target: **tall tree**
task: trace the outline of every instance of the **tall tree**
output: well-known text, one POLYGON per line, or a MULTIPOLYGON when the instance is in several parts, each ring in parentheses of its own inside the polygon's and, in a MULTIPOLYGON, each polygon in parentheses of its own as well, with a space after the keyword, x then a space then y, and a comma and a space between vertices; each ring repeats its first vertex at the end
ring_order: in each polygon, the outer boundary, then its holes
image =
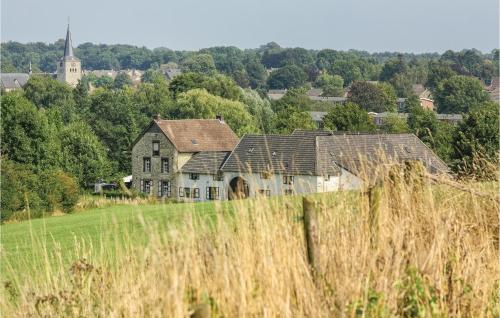
POLYGON ((259 131, 255 120, 247 110, 244 104, 238 101, 229 100, 209 93, 204 89, 194 89, 180 95, 177 99, 177 108, 173 112, 172 117, 181 119, 196 118, 214 119, 217 115, 221 115, 226 123, 240 136, 246 133, 254 133, 259 131))
POLYGON ((122 89, 125 87, 132 86, 132 80, 130 76, 126 73, 124 72, 120 72, 115 78, 113 83, 113 87, 117 89, 122 89))
POLYGON ((437 104, 438 113, 458 113, 467 112, 472 105, 483 103, 489 100, 489 96, 483 89, 480 81, 475 78, 460 75, 456 75, 439 83, 434 95, 435 100, 437 104))
POLYGON ((176 98, 178 94, 194 89, 206 89, 210 94, 233 100, 239 100, 241 95, 241 89, 232 79, 225 75, 217 74, 210 76, 199 73, 187 72, 177 76, 170 82, 169 87, 173 94, 174 98, 176 98))
POLYGON ((452 157, 454 161, 454 168, 459 173, 480 178, 480 179, 497 180, 498 170, 499 147, 500 143, 499 132, 499 116, 500 108, 498 103, 490 102, 485 102, 487 103, 475 105, 469 113, 464 115, 464 119, 459 125, 453 135, 452 144, 453 148, 452 157))
POLYGON ((58 139, 55 125, 50 123, 44 111, 38 109, 27 99, 23 97, 17 92, 5 94, 1 98, 1 137, 2 156, 19 163, 29 165, 37 170, 47 169, 58 166, 59 162, 60 145, 58 139))
POLYGON ((326 115, 323 120, 325 127, 334 131, 353 131, 370 132, 375 130, 375 125, 372 119, 366 111, 354 103, 349 102, 344 105, 335 105, 326 115))
POLYGON ((68 172, 74 176, 82 187, 87 186, 95 182, 100 178, 105 178, 109 176, 110 172, 110 165, 107 156, 106 150, 92 130, 85 122, 76 122, 70 124, 62 129, 60 133, 60 137, 62 149, 61 158, 61 164, 64 171, 68 172))
POLYGON ((292 64, 293 65, 287 65, 277 70, 273 71, 270 75, 268 79, 268 84, 269 88, 276 89, 285 89, 299 87, 304 85, 307 81, 307 75, 302 68, 292 64))
POLYGON ((347 100, 360 106, 365 110, 369 112, 375 112, 379 113, 387 111, 394 111, 396 107, 396 100, 394 90, 386 84, 378 85, 363 81, 357 81, 352 84, 349 91, 347 100))
POLYGON ((184 59, 181 63, 182 68, 186 71, 202 73, 207 74, 213 74, 216 70, 215 63, 213 57, 209 54, 194 54, 184 59))

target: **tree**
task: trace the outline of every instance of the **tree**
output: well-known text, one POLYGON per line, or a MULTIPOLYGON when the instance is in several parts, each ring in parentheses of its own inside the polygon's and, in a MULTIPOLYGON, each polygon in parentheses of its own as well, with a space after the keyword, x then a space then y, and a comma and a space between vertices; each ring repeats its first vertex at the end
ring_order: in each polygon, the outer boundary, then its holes
POLYGON ((241 89, 232 79, 225 75, 217 74, 210 76, 200 73, 186 72, 188 73, 183 73, 177 76, 170 82, 169 87, 175 99, 180 93, 189 92, 187 91, 194 89, 206 89, 210 94, 220 96, 227 99, 235 100, 239 100, 241 95, 241 89))
POLYGON ((161 71, 153 69, 147 69, 143 74, 141 78, 141 81, 144 83, 153 83, 162 81, 166 81, 165 77, 161 72, 161 71))
POLYGON ((288 134, 292 133, 295 129, 312 130, 317 129, 316 125, 313 121, 311 117, 309 112, 301 110, 294 106, 290 106, 277 112, 274 126, 275 132, 281 134, 288 134))
POLYGON ((406 119, 398 117, 399 116, 395 113, 390 113, 385 119, 381 127, 381 131, 388 133, 408 133, 409 129, 408 124, 406 119))
POLYGON ((392 59, 386 62, 383 67, 380 76, 380 80, 383 81, 389 81, 395 77, 396 75, 405 74, 408 70, 408 66, 402 54, 398 55, 397 59, 392 59))
POLYGON ((394 111, 396 108, 396 99, 394 91, 390 85, 384 84, 380 84, 378 85, 363 81, 357 81, 352 84, 350 88, 347 100, 360 106, 365 110, 369 112, 375 112, 379 113, 387 111, 394 111))
POLYGON ((57 138, 56 127, 49 122, 44 112, 38 109, 27 99, 23 97, 17 92, 12 92, 1 97, 1 137, 1 142, 2 156, 19 163, 29 165, 37 170, 41 170, 53 167, 58 166, 59 159, 60 145, 57 138))
POLYGON ((382 94, 382 102, 384 106, 385 104, 385 110, 389 112, 393 112, 397 111, 397 96, 394 88, 391 84, 382 82, 375 85, 381 90, 382 94))
POLYGON ((137 119, 144 115, 137 114, 138 110, 133 103, 132 97, 128 90, 105 90, 101 89, 95 91, 91 97, 91 103, 87 121, 106 149, 109 160, 112 167, 112 173, 117 174, 130 174, 131 170, 131 149, 132 143, 139 134, 139 128, 137 124, 137 119))
POLYGON ((92 130, 85 122, 76 122, 70 124, 62 129, 60 133, 60 137, 62 149, 61 158, 61 163, 63 170, 76 177, 81 187, 86 186, 95 182, 100 178, 107 177, 110 175, 110 165, 107 158, 106 150, 92 130))
POLYGON ((337 75, 330 75, 325 72, 318 76, 315 82, 315 86, 323 90, 322 96, 343 96, 344 92, 343 87, 343 80, 341 76, 337 75))
POLYGON ((300 111, 311 111, 314 103, 307 95, 307 88, 292 88, 286 92, 286 93, 282 98, 278 100, 272 101, 272 107, 275 113, 277 113, 288 108, 292 107, 296 108, 300 111))
POLYGON ((411 105, 409 108, 408 124, 410 131, 414 134, 433 150, 434 150, 439 157, 448 163, 451 150, 451 138, 453 127, 449 124, 439 122, 436 115, 433 111, 422 108, 419 104, 415 105, 411 105))
POLYGON ((354 103, 349 102, 344 105, 335 105, 326 115, 323 120, 325 127, 334 131, 356 131, 369 132, 375 130, 375 125, 372 118, 368 114, 367 112, 354 103))
POLYGON ((33 211, 40 209, 43 205, 37 190, 39 187, 39 181, 36 173, 29 168, 29 166, 20 164, 4 158, 2 158, 1 170, 2 182, 0 183, 1 193, 0 199, 2 210, 0 214, 0 220, 3 222, 9 219, 13 212, 25 210, 28 206, 33 211))
POLYGON ((490 101, 482 104, 475 105, 468 114, 465 114, 463 120, 458 126, 453 136, 452 141, 453 151, 451 156, 454 162, 454 169, 461 174, 476 177, 480 179, 497 180, 497 175, 500 141, 498 128, 500 124, 498 115, 500 110, 499 104, 490 101))
POLYGON ((210 74, 215 73, 216 69, 213 57, 209 54, 194 54, 189 56, 182 61, 181 64, 182 67, 185 71, 202 73, 206 74, 210 74))
POLYGON ((238 101, 228 100, 221 97, 210 94, 204 89, 194 89, 180 95, 177 99, 177 107, 174 111, 173 117, 183 119, 214 119, 217 115, 221 115, 226 123, 240 136, 245 134, 259 132, 254 119, 247 110, 244 104, 238 101))
POLYGON ((399 97, 406 98, 410 97, 413 93, 412 83, 413 85, 413 83, 409 76, 405 74, 395 74, 390 81, 391 84, 394 88, 397 96, 399 97))
POLYGON ((254 118, 255 122, 263 133, 271 133, 274 127, 273 127, 276 116, 271 107, 271 103, 266 99, 262 99, 256 91, 248 89, 244 89, 242 95, 241 102, 245 105, 248 111, 254 118))
POLYGON ((132 86, 132 80, 130 76, 126 73, 124 72, 120 72, 115 78, 113 83, 113 87, 117 89, 122 89, 125 87, 132 86))
POLYGON ((35 75, 30 77, 24 88, 25 97, 38 107, 41 108, 49 108, 58 105, 68 107, 74 107, 74 103, 72 90, 70 86, 66 84, 46 76, 35 75))
POLYGON ((344 79, 344 85, 348 85, 355 81, 361 80, 363 79, 363 75, 360 68, 354 60, 336 60, 331 67, 330 71, 329 69, 330 74, 339 75, 344 79))
POLYGON ((163 118, 170 118, 170 113, 176 106, 165 79, 164 78, 153 83, 143 83, 138 86, 136 90, 128 90, 127 93, 129 94, 132 101, 137 112, 136 122, 138 127, 146 127, 150 122, 152 117, 159 114, 163 118))
POLYGON ((268 84, 269 88, 276 89, 285 89, 299 87, 305 85, 307 81, 307 75, 302 68, 295 65, 287 65, 272 72, 268 79, 268 84))
POLYGON ((438 113, 457 113, 468 112, 470 106, 485 102, 489 100, 489 96, 483 89, 479 80, 468 76, 456 75, 439 83, 434 95, 435 101, 437 104, 438 113))
POLYGON ((457 75, 448 64, 441 62, 431 62, 429 65, 428 77, 426 85, 430 90, 434 92, 438 86, 440 82, 453 76, 457 75))
POLYGON ((261 88, 266 85, 267 73, 264 66, 260 61, 260 58, 254 54, 250 54, 242 61, 245 66, 246 72, 248 76, 250 87, 254 89, 257 88, 261 88))

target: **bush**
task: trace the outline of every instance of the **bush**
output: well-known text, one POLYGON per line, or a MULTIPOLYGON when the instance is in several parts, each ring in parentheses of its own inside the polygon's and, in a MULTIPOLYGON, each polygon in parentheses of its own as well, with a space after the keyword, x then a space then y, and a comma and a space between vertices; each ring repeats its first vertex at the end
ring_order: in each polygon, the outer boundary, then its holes
POLYGON ((66 213, 71 212, 77 204, 79 197, 79 188, 76 180, 72 177, 61 171, 49 171, 42 174, 44 181, 42 187, 43 195, 42 197, 46 204, 46 211, 52 211, 61 210, 66 213))
POLYGON ((0 219, 2 222, 6 220, 16 211, 37 210, 43 209, 43 204, 37 191, 38 187, 38 178, 29 167, 29 166, 16 163, 3 159, 1 167, 1 185, 0 189, 1 193, 1 208, 0 219))
POLYGON ((1 185, 1 208, 0 221, 3 222, 9 219, 22 219, 42 217, 44 212, 52 212, 56 210, 60 210, 66 213, 72 211, 79 199, 79 188, 74 178, 60 171, 44 171, 40 173, 36 173, 27 165, 17 163, 4 159, 2 162, 1 172, 2 176, 1 185))

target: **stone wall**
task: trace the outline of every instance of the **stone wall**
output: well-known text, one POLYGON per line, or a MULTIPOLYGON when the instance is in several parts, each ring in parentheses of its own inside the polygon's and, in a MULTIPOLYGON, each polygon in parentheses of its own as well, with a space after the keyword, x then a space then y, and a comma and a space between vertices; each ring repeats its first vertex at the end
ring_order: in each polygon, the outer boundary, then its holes
POLYGON ((132 171, 133 181, 132 186, 138 191, 140 191, 141 183, 141 179, 148 179, 152 180, 152 186, 151 195, 156 196, 158 195, 158 181, 162 180, 166 181, 170 181, 172 198, 177 198, 178 187, 177 182, 178 170, 179 172, 178 160, 179 154, 173 145, 163 133, 157 125, 153 124, 143 135, 134 146, 132 150, 132 171), (143 157, 151 157, 151 172, 143 172, 143 157), (161 173, 161 158, 169 158, 169 173, 161 173), (153 141, 160 141, 160 156, 153 156, 153 141))

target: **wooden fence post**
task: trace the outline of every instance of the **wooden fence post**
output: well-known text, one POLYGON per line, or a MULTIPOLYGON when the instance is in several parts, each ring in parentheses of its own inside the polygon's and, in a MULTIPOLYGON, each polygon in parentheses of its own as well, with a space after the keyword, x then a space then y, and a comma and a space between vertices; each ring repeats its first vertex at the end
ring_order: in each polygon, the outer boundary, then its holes
POLYGON ((369 211, 370 243, 373 249, 377 245, 379 233, 379 221, 380 207, 383 187, 382 182, 378 182, 368 190, 369 201, 369 211))
POLYGON ((307 257, 314 279, 320 274, 320 259, 319 236, 319 226, 317 217, 316 202, 310 198, 306 197, 303 197, 303 210, 304 230, 307 252, 307 257))

